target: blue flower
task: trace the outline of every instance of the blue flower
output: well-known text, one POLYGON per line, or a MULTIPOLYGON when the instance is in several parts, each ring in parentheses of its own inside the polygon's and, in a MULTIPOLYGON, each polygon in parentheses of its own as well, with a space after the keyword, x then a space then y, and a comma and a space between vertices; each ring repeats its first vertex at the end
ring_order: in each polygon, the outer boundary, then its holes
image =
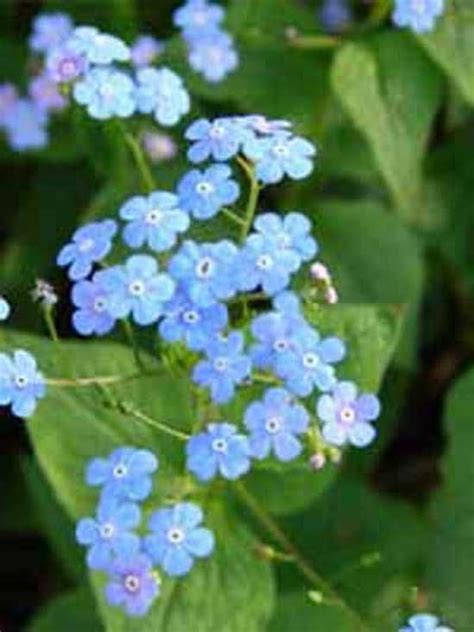
POLYGON ((182 292, 176 294, 170 302, 165 307, 164 317, 159 326, 159 332, 164 339, 169 342, 183 341, 191 350, 202 350, 208 343, 212 339, 226 327, 228 320, 228 312, 225 304, 217 303, 205 308, 197 306, 182 292))
POLYGON ((109 34, 100 32, 97 28, 88 26, 82 26, 74 29, 71 37, 68 41, 68 45, 71 49, 85 57, 91 64, 108 65, 114 62, 124 62, 130 60, 130 49, 122 40, 109 34))
POLYGON ((1 296, 0 297, 0 321, 2 321, 7 320, 10 314, 11 310, 10 306, 6 299, 1 296))
POLYGON ((60 92, 56 83, 46 74, 35 76, 31 81, 28 88, 31 99, 38 109, 45 112, 53 112, 63 110, 67 105, 67 100, 60 92))
POLYGON ((295 180, 303 179, 311 173, 314 167, 313 158, 317 152, 313 144, 302 138, 293 136, 286 132, 281 132, 267 138, 256 138, 245 143, 244 152, 249 159, 256 163, 256 176, 263 184, 272 184, 280 182, 286 175, 295 180))
POLYGON ((164 51, 164 44, 152 36, 146 35, 141 35, 136 39, 131 48, 131 60, 135 67, 140 67, 147 66, 153 63, 158 56, 164 51))
POLYGON ((38 107, 31 100, 25 99, 18 99, 5 117, 4 124, 5 129, 10 146, 15 150, 22 151, 33 149, 40 149, 47 145, 48 139, 46 128, 48 120, 46 113, 38 107))
POLYGON ((441 624, 439 618, 430 614, 418 614, 411 617, 408 622, 409 625, 399 629, 399 632, 454 632, 454 630, 441 624))
POLYGON ((339 362, 344 358, 346 352, 344 343, 338 337, 330 337, 322 340, 315 329, 309 326, 300 328, 292 337, 292 343, 289 349, 279 354, 276 362, 275 371, 279 377, 285 380, 287 388, 295 394, 304 397, 309 396, 315 387, 322 391, 327 391, 335 385, 336 381, 334 368, 331 364, 339 362))
POLYGON ((111 315, 118 319, 125 318, 131 314, 135 322, 140 325, 148 325, 158 320, 164 310, 164 304, 172 298, 175 288, 175 283, 167 274, 158 272, 158 265, 155 259, 147 255, 136 255, 129 257, 124 266, 115 266, 103 271, 99 280, 109 296, 108 309, 111 315))
POLYGON ((102 336, 110 332, 114 327, 116 320, 108 311, 108 307, 109 297, 107 292, 103 287, 101 283, 101 277, 105 271, 99 271, 94 276, 92 281, 84 280, 77 283, 73 286, 72 293, 72 303, 78 308, 74 313, 72 319, 73 325, 77 332, 85 336, 89 336, 95 334, 102 336))
POLYGON ((238 429, 234 425, 226 423, 212 423, 208 425, 207 430, 190 438, 186 446, 187 462, 187 469, 195 475, 200 481, 207 482, 219 473, 226 479, 235 480, 249 471, 251 465, 250 456, 250 447, 247 437, 238 433, 238 429))
POLYGON ((190 97, 184 86, 181 78, 176 74, 167 68, 162 68, 158 71, 154 68, 141 68, 136 75, 138 84, 136 97, 138 110, 142 113, 147 114, 153 113, 157 122, 164 126, 175 126, 183 116, 190 111, 190 97))
POLYGON ((123 72, 107 67, 93 67, 73 86, 73 96, 77 103, 86 106, 88 114, 94 119, 105 120, 116 116, 124 118, 130 117, 135 111, 136 106, 135 91, 135 85, 129 76, 123 72))
POLYGON ((214 32, 195 39, 190 43, 189 54, 189 63, 194 70, 201 73, 208 82, 215 83, 220 82, 231 72, 237 68, 239 61, 238 53, 235 51, 233 38, 228 33, 222 32, 214 32))
POLYGON ((69 266, 69 275, 70 279, 76 281, 87 277, 92 270, 94 263, 101 261, 110 251, 112 247, 112 240, 117 231, 117 225, 115 221, 111 220, 104 220, 100 222, 94 222, 81 227, 73 234, 72 241, 62 248, 57 257, 57 264, 62 267, 69 266))
POLYGON ((417 33, 424 33, 432 31, 435 27, 436 19, 441 16, 445 8, 444 0, 395 0, 395 8, 392 17, 393 22, 400 27, 408 27, 417 33))
POLYGON ((296 458, 302 452, 302 447, 297 435, 302 434, 307 430, 309 423, 309 415, 303 405, 293 403, 292 396, 283 388, 272 388, 266 391, 262 402, 254 402, 245 410, 244 423, 250 434, 249 441, 252 456, 259 459, 264 459, 273 451, 277 459, 285 462, 296 458))
POLYGON ((210 389, 213 401, 220 404, 228 402, 233 398, 236 385, 240 384, 249 376, 252 365, 250 357, 243 353, 244 343, 243 335, 239 332, 234 331, 227 336, 219 336, 210 340, 206 346, 205 351, 207 358, 201 361, 195 366, 192 377, 197 384, 210 389))
POLYGON ((173 17, 173 23, 183 31, 183 36, 187 39, 201 36, 207 32, 215 32, 225 16, 222 7, 215 4, 210 4, 205 0, 188 0, 185 4, 174 12, 173 17))
POLYGON ((3 127, 7 124, 8 118, 15 107, 19 99, 17 90, 16 90, 15 86, 10 83, 2 83, 0 86, 0 127, 3 127))
POLYGON ((301 261, 300 257, 290 249, 281 248, 272 235, 259 234, 253 234, 248 237, 238 256, 236 268, 236 276, 241 290, 248 291, 261 287, 268 295, 273 296, 286 288, 289 283, 291 274, 297 271, 301 261))
POLYGON ((145 538, 145 550, 154 562, 160 566, 170 577, 181 577, 189 573, 193 566, 196 558, 205 558, 211 554, 215 545, 214 535, 210 530, 201 526, 203 519, 202 510, 195 504, 188 502, 183 502, 168 508, 161 509, 153 513, 150 519, 149 528, 153 533, 145 538))
POLYGON ((352 19, 352 12, 346 0, 324 0, 319 13, 320 22, 325 30, 330 33, 338 33, 343 31, 348 26, 352 19))
POLYGON ((199 163, 211 158, 217 161, 227 161, 238 153, 241 146, 248 134, 244 126, 239 123, 237 119, 233 118, 217 118, 211 122, 206 119, 200 119, 191 124, 184 137, 194 142, 188 151, 187 155, 190 161, 194 163, 199 163))
POLYGON ((121 208, 119 212, 121 218, 129 222, 124 231, 124 240, 127 245, 133 248, 141 247, 145 243, 153 250, 157 252, 163 252, 173 247, 177 241, 178 234, 184 232, 188 229, 190 222, 189 216, 179 208, 177 196, 167 192, 156 191, 146 197, 136 196, 129 199, 121 208))
POLYGON ((84 74, 88 68, 88 63, 85 57, 81 54, 71 49, 67 43, 62 46, 51 50, 45 61, 46 71, 51 80, 57 83, 68 83, 76 79, 84 74))
POLYGON ((232 171, 228 165, 212 165, 203 172, 196 169, 189 171, 178 183, 177 191, 181 207, 198 219, 204 220, 215 216, 223 206, 233 204, 238 198, 240 194, 240 188, 237 182, 231 179, 232 171))
POLYGON ((33 31, 30 37, 29 42, 31 49, 35 51, 44 53, 61 44, 70 36, 73 29, 73 24, 71 19, 67 14, 59 13, 45 13, 38 16, 33 23, 33 31))
POLYGON ((299 259, 300 263, 311 260, 318 253, 318 246, 311 234, 311 223, 305 215, 293 212, 282 217, 274 213, 268 213, 258 216, 254 223, 254 228, 266 238, 271 239, 276 243, 277 252, 279 257, 283 253, 287 254, 289 253, 299 259))
POLYGON ((23 350, 16 350, 11 358, 4 353, 0 353, 0 405, 4 406, 11 405, 13 413, 19 417, 26 418, 32 415, 36 407, 38 400, 44 397, 45 393, 45 381, 43 375, 38 371, 35 358, 29 353, 23 350))
POLYGON ((128 615, 135 617, 144 616, 160 593, 160 585, 159 580, 153 571, 152 563, 148 556, 141 554, 125 556, 117 557, 109 568, 110 581, 105 589, 105 594, 108 604, 115 606, 122 606, 128 615))
POLYGON ((356 385, 351 382, 339 382, 332 389, 332 393, 323 395, 319 399, 317 403, 317 413, 323 424, 322 433, 324 440, 333 445, 340 446, 349 443, 358 447, 365 447, 375 439, 376 431, 371 423, 380 415, 380 404, 378 398, 372 394, 365 394, 359 395, 356 385))
POLYGON ((88 547, 87 562, 89 568, 99 570, 108 570, 116 555, 130 555, 138 553, 140 548, 140 537, 131 531, 139 526, 141 518, 141 513, 137 504, 127 502, 123 503, 111 496, 106 496, 101 501, 98 508, 96 518, 84 518, 79 521, 76 528, 76 539, 80 544, 88 547))
POLYGON ((217 302, 231 298, 236 293, 236 287, 234 267, 237 251, 236 247, 231 241, 224 240, 216 243, 206 243, 198 244, 192 241, 185 241, 179 251, 171 260, 169 266, 169 271, 171 275, 180 285, 195 304, 200 307, 208 307, 217 302))
POLYGON ((89 461, 86 470, 86 481, 89 486, 102 486, 102 497, 110 496, 122 500, 141 501, 146 499, 150 494, 152 487, 151 475, 158 469, 158 460, 151 451, 127 447, 122 447, 115 450, 106 458, 96 458, 89 461))

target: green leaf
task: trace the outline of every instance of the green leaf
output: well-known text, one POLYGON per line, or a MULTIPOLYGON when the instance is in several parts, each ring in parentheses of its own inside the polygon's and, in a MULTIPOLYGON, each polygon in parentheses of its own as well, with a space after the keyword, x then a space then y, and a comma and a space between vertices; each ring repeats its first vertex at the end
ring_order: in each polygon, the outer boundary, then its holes
POLYGON ((100 623, 95 610, 94 598, 88 589, 79 589, 78 590, 65 594, 59 596, 51 601, 45 606, 41 610, 34 618, 27 628, 29 632, 79 632, 101 632, 103 628, 100 623))
POLYGON ((449 438, 449 446, 443 469, 443 485, 432 506, 435 528, 435 535, 430 547, 430 555, 426 580, 429 588, 435 591, 436 608, 443 614, 443 618, 457 630, 472 630, 474 625, 474 603, 472 597, 472 587, 474 583, 474 568, 472 562, 474 554, 474 497, 472 493, 472 482, 474 478, 474 461, 472 457, 472 451, 474 444, 474 426, 472 416, 474 401, 474 371, 472 370, 456 383, 449 395, 445 416, 449 438))
POLYGON ((474 37, 474 12, 471 0, 451 0, 446 8, 444 15, 436 22, 436 26, 431 33, 418 36, 418 41, 432 58, 450 76, 466 99, 474 105, 474 51, 472 45, 474 37))
POLYGON ((268 628, 268 632, 354 632, 353 620, 343 611, 336 607, 312 602, 306 592, 286 592, 279 598, 277 608, 268 628))
POLYGON ((332 71, 332 84, 338 97, 357 127, 370 144, 376 161, 401 216, 408 221, 421 224, 427 220, 423 215, 422 162, 431 125, 440 102, 441 90, 440 76, 407 34, 393 32, 384 34, 374 39, 371 47, 353 43, 345 44, 336 55, 332 71))

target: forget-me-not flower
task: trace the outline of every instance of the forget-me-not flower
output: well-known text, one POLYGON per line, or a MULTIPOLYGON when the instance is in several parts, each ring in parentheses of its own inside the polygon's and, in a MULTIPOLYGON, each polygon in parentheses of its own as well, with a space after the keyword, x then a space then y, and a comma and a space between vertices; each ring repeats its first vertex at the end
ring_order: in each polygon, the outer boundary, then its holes
POLYGON ((157 122, 164 126, 172 126, 177 124, 183 116, 190 111, 190 97, 184 86, 182 79, 175 73, 166 67, 158 70, 154 68, 142 68, 137 71, 136 78, 138 84, 136 94, 137 108, 141 113, 148 114, 153 113, 157 122))
POLYGON ((186 446, 187 462, 187 469, 195 475, 201 482, 207 482, 219 474, 230 480, 235 480, 249 471, 251 466, 249 441, 245 435, 238 433, 238 429, 234 425, 226 423, 210 423, 205 431, 190 438, 186 446))
POLYGON ((68 46, 73 50, 82 55, 92 64, 107 66, 115 62, 127 62, 130 58, 130 48, 119 38, 99 31, 96 27, 86 26, 76 27, 68 41, 68 46))
POLYGON ((148 35, 140 35, 134 42, 131 48, 131 60, 135 67, 140 67, 147 66, 153 63, 156 59, 164 50, 164 44, 152 36, 148 35))
POLYGON ((211 158, 218 162, 223 161, 227 161, 238 153, 243 142, 248 135, 248 131, 235 118, 229 117, 225 118, 223 117, 210 121, 206 119, 200 119, 192 123, 186 131, 185 138, 193 142, 187 154, 190 161, 194 163, 199 163, 211 158))
POLYGON ((254 229, 268 239, 272 239, 276 245, 276 256, 279 257, 283 254, 290 254, 298 258, 300 263, 311 260, 315 256, 318 251, 318 246, 315 240, 311 235, 311 222, 306 216, 300 213, 293 212, 280 217, 275 213, 266 213, 258 216, 254 223, 254 229))
POLYGON ((239 198, 240 188, 237 182, 231 178, 232 174, 231 168, 227 165, 216 164, 211 166, 202 172, 196 169, 185 174, 178 184, 177 191, 181 207, 197 219, 204 220, 215 216, 223 206, 232 204, 239 198))
POLYGON ((105 597, 110 605, 122 607, 129 616, 140 617, 147 613, 160 592, 160 585, 158 577, 153 572, 152 562, 149 557, 143 554, 120 556, 115 559, 108 569, 110 580, 105 589, 105 597))
POLYGON ((35 103, 28 99, 18 99, 5 117, 4 126, 7 136, 8 142, 12 149, 19 151, 34 150, 44 148, 48 141, 48 135, 46 129, 46 125, 48 121, 47 113, 43 110, 37 107, 35 103))
POLYGON ((57 83, 69 83, 83 75, 89 66, 85 56, 70 48, 66 42, 64 45, 51 50, 45 61, 46 71, 51 80, 57 83))
POLYGON ((104 120, 117 116, 123 118, 130 117, 136 110, 136 89, 133 81, 126 73, 109 67, 97 67, 90 68, 85 74, 73 87, 73 96, 77 103, 85 106, 89 115, 93 118, 104 120))
POLYGON ((9 116, 19 99, 18 93, 16 88, 13 84, 9 83, 0 84, 0 127, 5 126, 9 116))
POLYGON ((5 406, 10 404, 14 414, 19 417, 26 418, 32 415, 36 407, 38 400, 44 397, 45 393, 45 381, 43 375, 38 371, 35 358, 28 352, 23 350, 16 350, 11 358, 4 353, 0 353, 0 405, 5 406))
POLYGON ((87 336, 94 334, 102 336, 110 332, 114 327, 116 320, 108 311, 108 306, 109 298, 108 293, 101 284, 101 278, 105 271, 99 271, 94 274, 92 281, 86 280, 80 281, 73 286, 71 295, 73 303, 77 309, 73 314, 72 321, 75 330, 82 335, 87 336))
POLYGON ((40 110, 48 112, 62 111, 67 105, 67 101, 63 94, 58 89, 58 85, 50 78, 48 74, 43 74, 35 77, 30 81, 29 88, 29 94, 32 101, 40 110))
POLYGON ((392 19, 395 24, 400 27, 408 27, 416 33, 425 33, 433 30, 437 19, 441 16, 445 8, 445 4, 444 0, 395 0, 395 7, 392 15, 392 19))
POLYGON ((222 32, 215 32, 190 42, 189 61, 191 67, 196 71, 201 73, 209 82, 214 83, 220 82, 230 73, 237 68, 239 61, 239 57, 237 52, 234 47, 234 40, 228 33, 222 32))
POLYGON ((408 625, 400 628, 399 632, 455 632, 452 628, 442 625, 438 617, 430 614, 420 613, 421 614, 413 615, 408 621, 408 625))
POLYGON ((203 512, 195 503, 183 502, 170 507, 161 509, 153 513, 149 522, 149 527, 152 533, 145 538, 145 550, 154 562, 160 566, 170 577, 181 577, 189 573, 195 562, 195 558, 205 558, 211 554, 215 545, 214 535, 210 530, 201 526, 203 521, 203 512))
POLYGON ((215 32, 224 18, 224 10, 218 4, 210 4, 205 0, 187 0, 184 5, 179 8, 174 12, 173 17, 174 24, 183 31, 183 36, 188 40, 193 40, 201 37, 205 34, 211 32, 215 32))
POLYGON ((33 27, 33 31, 29 41, 30 46, 33 51, 45 53, 66 41, 71 35, 73 28, 73 24, 71 19, 66 13, 45 13, 41 14, 34 20, 33 27))

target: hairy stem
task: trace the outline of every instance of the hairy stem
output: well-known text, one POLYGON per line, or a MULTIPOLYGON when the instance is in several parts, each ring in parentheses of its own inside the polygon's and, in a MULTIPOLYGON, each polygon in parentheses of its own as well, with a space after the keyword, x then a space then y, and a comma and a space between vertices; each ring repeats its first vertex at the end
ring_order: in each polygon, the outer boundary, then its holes
POLYGON ((117 406, 121 412, 128 414, 145 423, 151 427, 182 441, 187 441, 190 437, 190 435, 175 429, 155 419, 136 409, 130 403, 118 401, 117 406))
POLYGON ((44 305, 42 308, 43 315, 45 323, 52 341, 59 342, 59 338, 56 327, 53 314, 53 307, 50 305, 44 305))
POLYGON ((119 127, 134 159, 142 180, 146 192, 150 193, 156 188, 154 178, 143 150, 140 144, 133 134, 127 130, 123 124, 119 121, 119 127))
POLYGON ((249 180, 250 185, 249 196, 245 214, 242 224, 240 238, 241 243, 244 242, 250 230, 257 207, 258 199, 260 191, 260 187, 257 179, 255 176, 255 172, 253 166, 248 163, 244 158, 238 156, 237 160, 249 180))

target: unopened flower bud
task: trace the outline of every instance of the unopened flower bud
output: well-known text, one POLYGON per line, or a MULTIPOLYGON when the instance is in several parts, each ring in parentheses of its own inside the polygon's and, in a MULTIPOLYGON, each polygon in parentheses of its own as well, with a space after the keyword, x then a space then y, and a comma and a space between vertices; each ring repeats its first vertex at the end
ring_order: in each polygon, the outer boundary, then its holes
POLYGON ((34 302, 38 302, 44 307, 51 307, 55 305, 58 301, 58 297, 52 285, 45 281, 41 279, 36 279, 35 286, 31 292, 31 297, 34 302))
POLYGON ((322 469, 325 466, 326 462, 326 458, 324 454, 322 453, 314 453, 310 458, 310 464, 311 468, 317 471, 322 469))
POLYGON ((339 297, 336 289, 332 286, 331 285, 328 289, 327 287, 326 295, 325 295, 327 303, 330 304, 335 304, 339 301, 339 297))
POLYGON ((325 265, 320 262, 315 262, 317 263, 312 264, 310 270, 311 275, 315 280, 328 282, 329 284, 331 281, 331 277, 329 273, 328 269, 325 265))
POLYGON ((162 133, 151 131, 147 131, 142 136, 142 142, 144 149, 151 161, 155 163, 164 162, 173 159, 177 153, 177 147, 175 142, 171 136, 162 133))

